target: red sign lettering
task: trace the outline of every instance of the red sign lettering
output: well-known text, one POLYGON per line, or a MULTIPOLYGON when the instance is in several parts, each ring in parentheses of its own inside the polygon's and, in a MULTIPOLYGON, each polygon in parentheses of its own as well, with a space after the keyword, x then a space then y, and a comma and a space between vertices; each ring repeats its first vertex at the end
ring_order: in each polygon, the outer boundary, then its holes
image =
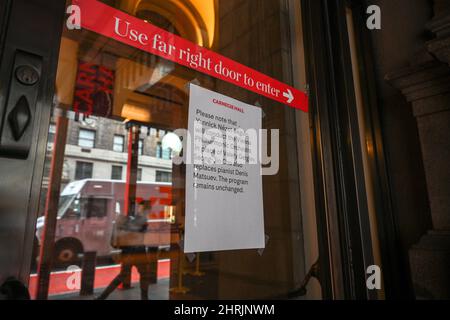
POLYGON ((80 61, 78 66, 78 70, 73 107, 75 112, 81 112, 89 115, 108 116, 111 114, 112 107, 114 72, 102 66, 80 61))
POLYGON ((95 0, 73 0, 73 4, 81 7, 81 27, 144 51, 164 58, 208 75, 233 84, 297 109, 308 112, 308 98, 306 94, 279 81, 239 63, 193 43, 130 15, 95 0))

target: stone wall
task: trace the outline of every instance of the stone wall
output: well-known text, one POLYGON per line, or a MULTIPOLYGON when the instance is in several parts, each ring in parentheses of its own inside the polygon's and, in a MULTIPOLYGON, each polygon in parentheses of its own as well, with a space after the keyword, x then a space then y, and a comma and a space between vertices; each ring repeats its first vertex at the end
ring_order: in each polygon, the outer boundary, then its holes
MULTIPOLYGON (((424 30, 424 26, 431 17, 432 11, 430 3, 426 0, 411 1, 407 0, 374 0, 366 3, 379 5, 382 13, 382 29, 371 31, 378 100, 380 122, 390 183, 392 202, 392 208, 398 234, 399 244, 395 243, 389 244, 394 248, 401 248, 396 254, 401 268, 400 279, 395 279, 400 283, 402 288, 397 294, 403 297, 413 297, 409 267, 408 251, 412 245, 416 243, 431 225, 431 220, 429 216, 429 207, 419 135, 416 122, 409 104, 405 97, 395 88, 385 80, 385 75, 395 70, 408 66, 415 53, 420 51, 429 36, 424 30)), ((386 282, 386 286, 392 285, 386 282)))
MULTIPOLYGON (((124 149, 126 153, 128 141, 128 134, 123 123, 121 121, 117 121, 106 118, 92 117, 84 121, 70 121, 68 132, 68 138, 67 143, 71 145, 78 145, 79 130, 82 129, 94 130, 96 134, 95 148, 109 150, 113 150, 114 135, 119 135, 124 136, 125 140, 124 149)), ((140 139, 144 140, 144 145, 143 154, 149 156, 156 157, 156 149, 157 143, 161 141, 161 140, 156 133, 149 135, 147 133, 147 128, 143 127, 141 131, 140 139)))
POLYGON ((388 78, 395 87, 400 90, 411 105, 413 114, 416 120, 421 144, 422 157, 424 164, 428 195, 430 203, 430 216, 432 224, 419 240, 410 248, 409 255, 411 266, 411 271, 416 297, 423 299, 450 299, 450 293, 450 154, 450 32, 450 7, 447 2, 439 1, 434 1, 434 16, 426 27, 433 33, 434 37, 422 45, 422 54, 414 58, 408 67, 389 74, 388 78))

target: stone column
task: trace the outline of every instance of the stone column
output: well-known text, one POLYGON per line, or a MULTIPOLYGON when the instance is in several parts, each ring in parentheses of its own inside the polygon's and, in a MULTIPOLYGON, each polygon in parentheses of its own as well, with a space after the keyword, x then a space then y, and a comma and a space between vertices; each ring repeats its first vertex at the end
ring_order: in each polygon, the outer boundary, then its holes
POLYGON ((438 59, 450 65, 450 1, 446 0, 435 0, 434 7, 435 17, 427 24, 427 29, 434 33, 437 38, 427 43, 427 47, 428 51, 432 54, 438 59))
POLYGON ((388 75, 387 80, 401 91, 412 105, 414 115, 418 125, 432 219, 433 229, 428 231, 410 250, 409 255, 414 288, 418 299, 450 299, 450 293, 450 66, 450 2, 435 0, 435 16, 427 27, 437 35, 435 39, 427 43, 425 48, 428 54, 423 54, 410 67, 388 75))

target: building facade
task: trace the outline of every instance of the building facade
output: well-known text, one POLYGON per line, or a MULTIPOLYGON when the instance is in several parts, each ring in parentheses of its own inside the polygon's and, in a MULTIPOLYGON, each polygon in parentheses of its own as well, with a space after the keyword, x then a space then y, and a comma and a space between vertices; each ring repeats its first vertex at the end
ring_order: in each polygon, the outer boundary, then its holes
MULTIPOLYGON (((122 123, 110 119, 98 118, 94 117, 70 123, 68 130, 67 143, 63 175, 65 183, 83 179, 125 180, 128 147, 127 132, 122 123), (83 166, 86 162, 87 172, 83 174, 83 166)), ((162 147, 162 139, 167 132, 153 128, 143 128, 139 138, 139 174, 138 181, 159 182, 170 182, 172 165, 171 160, 172 156, 171 151, 162 147)), ((50 124, 50 131, 54 133, 49 136, 49 143, 54 137, 55 124, 50 124)), ((54 146, 50 145, 49 152, 54 146)))

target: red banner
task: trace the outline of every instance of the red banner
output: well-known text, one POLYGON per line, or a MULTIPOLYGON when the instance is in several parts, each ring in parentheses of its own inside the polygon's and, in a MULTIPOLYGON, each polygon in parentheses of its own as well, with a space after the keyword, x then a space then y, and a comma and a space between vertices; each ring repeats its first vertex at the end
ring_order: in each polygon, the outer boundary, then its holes
POLYGON ((115 40, 190 68, 208 75, 228 82, 297 109, 308 112, 308 98, 306 94, 277 80, 232 60, 157 27, 151 24, 95 0, 73 0, 73 4, 79 6, 81 10, 81 27, 115 40))

